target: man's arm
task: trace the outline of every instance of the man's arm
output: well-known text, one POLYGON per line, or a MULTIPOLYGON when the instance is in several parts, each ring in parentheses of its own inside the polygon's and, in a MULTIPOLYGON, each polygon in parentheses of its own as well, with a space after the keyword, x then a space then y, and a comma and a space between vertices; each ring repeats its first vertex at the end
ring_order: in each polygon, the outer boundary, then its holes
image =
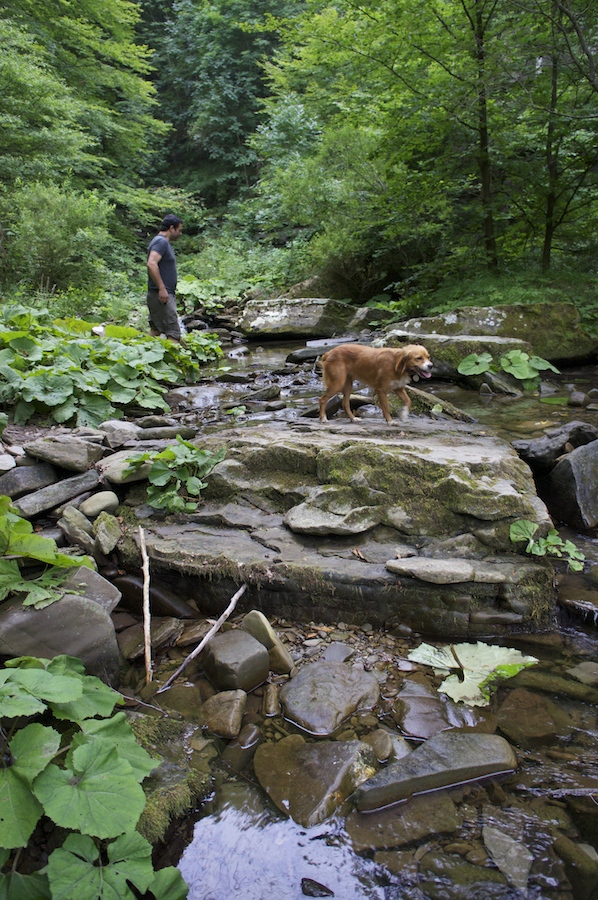
POLYGON ((161 254, 154 250, 151 250, 148 257, 147 266, 150 276, 158 288, 158 293, 160 300, 165 304, 168 300, 168 293, 161 276, 158 264, 162 258, 161 254))

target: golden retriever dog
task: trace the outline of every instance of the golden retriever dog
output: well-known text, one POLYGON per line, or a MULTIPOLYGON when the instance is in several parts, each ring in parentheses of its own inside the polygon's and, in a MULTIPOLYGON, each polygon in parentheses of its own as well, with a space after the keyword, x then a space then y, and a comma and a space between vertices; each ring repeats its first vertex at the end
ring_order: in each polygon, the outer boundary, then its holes
POLYGON ((342 391, 343 397, 342 406, 352 423, 357 421, 350 407, 350 397, 353 381, 357 380, 373 388, 384 416, 388 424, 395 424, 391 416, 387 394, 392 391, 400 397, 404 404, 400 421, 405 423, 411 408, 411 400, 404 387, 413 379, 430 378, 433 365, 427 350, 422 345, 406 345, 400 348, 378 348, 357 344, 341 344, 326 352, 320 359, 325 390, 319 401, 319 417, 321 422, 327 422, 326 405, 330 398, 342 391))

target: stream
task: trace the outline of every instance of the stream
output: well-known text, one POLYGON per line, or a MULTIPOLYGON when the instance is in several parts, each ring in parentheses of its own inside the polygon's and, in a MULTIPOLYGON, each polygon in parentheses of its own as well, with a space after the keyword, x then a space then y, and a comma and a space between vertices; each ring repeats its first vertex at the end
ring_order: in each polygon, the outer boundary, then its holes
MULTIPOLYGON (((502 778, 459 786, 448 792, 457 809, 458 825, 447 831, 434 831, 434 815, 418 837, 395 846, 361 846, 358 853, 344 825, 351 806, 317 827, 303 828, 277 811, 257 782, 250 764, 238 774, 216 762, 214 793, 178 831, 169 852, 180 857, 178 866, 189 886, 189 900, 300 900, 303 896, 391 900, 458 900, 468 898, 587 900, 598 897, 598 689, 598 665, 594 681, 578 681, 579 690, 568 690, 572 669, 597 659, 598 639, 598 539, 595 534, 580 535, 561 528, 561 534, 574 540, 587 557, 584 573, 574 576, 558 571, 563 593, 585 601, 560 608, 554 630, 548 634, 511 637, 508 645, 538 657, 532 689, 554 708, 555 725, 548 735, 517 747, 518 771, 502 778), (528 879, 519 883, 517 874, 502 875, 483 838, 494 826, 532 855, 528 879)), ((289 353, 305 344, 273 344, 233 347, 217 372, 207 370, 201 384, 177 390, 178 415, 209 430, 218 428, 217 409, 235 418, 237 426, 272 419, 293 420, 315 406, 321 387, 312 363, 289 365, 285 361, 289 353), (281 393, 269 406, 244 400, 242 396, 275 381, 281 393), (222 382, 222 366, 230 369, 222 382)), ((463 409, 508 441, 541 436, 545 431, 575 419, 595 423, 596 411, 566 405, 572 391, 598 388, 597 367, 578 367, 545 382, 541 395, 517 399, 493 395, 487 397, 438 380, 426 384, 427 391, 463 409)), ((350 627, 339 624, 346 642, 356 650, 349 664, 362 664, 379 679, 383 696, 392 699, 395 684, 400 680, 407 651, 419 643, 417 637, 398 640, 364 626, 350 627)), ((292 635, 295 662, 317 659, 336 638, 322 623, 294 623, 272 622, 281 636, 292 635)), ((254 719, 269 741, 295 730, 287 722, 266 720, 255 706, 254 719)), ((492 700, 491 712, 528 683, 520 677, 502 683, 492 700)), ((350 723, 356 737, 367 731, 358 716, 350 723)), ((379 416, 377 408, 365 405, 358 414, 379 416)), ((394 806, 392 816, 408 815, 406 806, 394 806)))

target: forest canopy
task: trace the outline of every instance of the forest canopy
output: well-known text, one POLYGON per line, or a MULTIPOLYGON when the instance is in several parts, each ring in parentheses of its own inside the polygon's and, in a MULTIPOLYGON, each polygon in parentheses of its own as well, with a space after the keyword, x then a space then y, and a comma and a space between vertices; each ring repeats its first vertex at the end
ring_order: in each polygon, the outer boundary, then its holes
POLYGON ((0 174, 0 285, 4 293, 45 291, 91 307, 142 291, 145 243, 165 212, 183 216, 186 234, 179 247, 182 271, 213 293, 239 295, 252 286, 275 292, 314 275, 332 295, 344 299, 430 307, 435 295, 464 284, 520 285, 510 299, 533 297, 542 285, 594 306, 598 213, 598 8, 581 0, 338 0, 165 0, 10 0, 2 3, 0 174))

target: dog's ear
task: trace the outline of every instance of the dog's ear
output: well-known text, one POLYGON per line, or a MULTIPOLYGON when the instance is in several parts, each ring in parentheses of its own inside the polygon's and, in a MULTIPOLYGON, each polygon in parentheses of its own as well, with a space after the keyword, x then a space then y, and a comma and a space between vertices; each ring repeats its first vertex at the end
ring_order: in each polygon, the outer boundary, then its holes
POLYGON ((397 377, 401 377, 407 375, 409 371, 410 360, 411 358, 412 345, 408 345, 399 349, 396 354, 395 365, 395 373, 397 377))

